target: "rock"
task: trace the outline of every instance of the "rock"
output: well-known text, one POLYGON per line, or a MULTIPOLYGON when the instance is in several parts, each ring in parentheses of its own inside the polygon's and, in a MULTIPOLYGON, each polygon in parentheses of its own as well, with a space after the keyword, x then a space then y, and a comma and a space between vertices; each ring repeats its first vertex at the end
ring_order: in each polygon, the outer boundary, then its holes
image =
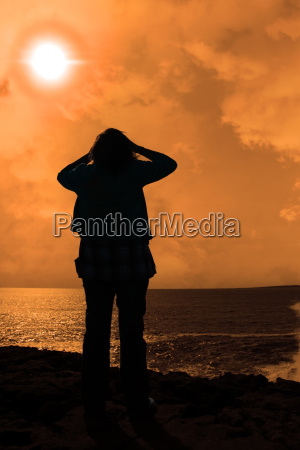
POLYGON ((22 446, 29 445, 31 442, 31 432, 29 431, 6 430, 5 430, 0 432, 0 445, 3 446, 22 446))

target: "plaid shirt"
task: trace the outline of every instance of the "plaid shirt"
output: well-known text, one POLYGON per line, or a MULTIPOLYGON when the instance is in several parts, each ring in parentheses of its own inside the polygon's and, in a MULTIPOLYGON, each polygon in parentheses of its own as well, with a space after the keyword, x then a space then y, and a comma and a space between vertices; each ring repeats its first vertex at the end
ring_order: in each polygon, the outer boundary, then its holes
POLYGON ((93 240, 81 239, 79 251, 79 257, 75 260, 76 270, 79 278, 81 278, 85 281, 96 281, 96 280, 125 282, 143 278, 152 278, 156 272, 156 267, 147 241, 139 240, 124 242, 104 242, 93 240))

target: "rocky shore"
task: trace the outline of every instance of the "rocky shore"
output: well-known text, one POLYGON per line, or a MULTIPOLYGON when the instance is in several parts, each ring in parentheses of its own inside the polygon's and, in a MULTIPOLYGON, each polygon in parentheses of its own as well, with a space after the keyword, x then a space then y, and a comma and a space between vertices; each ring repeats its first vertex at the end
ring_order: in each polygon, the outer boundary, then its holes
POLYGON ((110 398, 107 403, 108 421, 91 426, 84 420, 80 394, 81 354, 42 350, 34 348, 10 346, 0 348, 0 449, 49 450, 136 449, 175 450, 180 449, 227 450, 275 450, 300 448, 300 383, 279 379, 274 384, 262 376, 225 373, 222 377, 211 379, 192 377, 184 373, 172 372, 166 375, 150 371, 151 394, 158 404, 158 412, 154 421, 130 422, 124 406, 118 368, 111 368, 110 398))

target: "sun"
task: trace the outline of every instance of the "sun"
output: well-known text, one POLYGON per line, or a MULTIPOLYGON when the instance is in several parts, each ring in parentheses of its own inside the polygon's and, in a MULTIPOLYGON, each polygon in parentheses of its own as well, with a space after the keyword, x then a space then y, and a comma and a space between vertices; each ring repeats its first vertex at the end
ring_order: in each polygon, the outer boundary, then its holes
POLYGON ((30 61, 31 66, 36 73, 41 77, 46 80, 51 81, 60 79, 64 74, 67 67, 68 61, 64 52, 62 48, 58 45, 53 43, 48 42, 39 45, 34 49, 32 57, 30 61))

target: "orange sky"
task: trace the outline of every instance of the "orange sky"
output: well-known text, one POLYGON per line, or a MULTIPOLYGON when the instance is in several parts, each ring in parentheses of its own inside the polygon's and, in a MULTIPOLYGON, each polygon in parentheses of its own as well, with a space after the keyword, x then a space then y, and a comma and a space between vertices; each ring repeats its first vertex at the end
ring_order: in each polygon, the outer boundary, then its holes
POLYGON ((139 145, 167 153, 178 162, 178 170, 169 177, 144 189, 150 217, 156 217, 160 211, 181 212, 198 220, 208 216, 209 212, 223 212, 226 217, 236 217, 241 223, 241 238, 204 238, 199 235, 193 238, 155 238, 150 245, 159 273, 151 280, 150 288, 237 287, 294 284, 300 284, 300 173, 300 87, 298 72, 300 45, 300 1, 274 0, 243 2, 239 0, 169 0, 158 2, 147 0, 69 0, 33 1, 11 0, 0 3, 1 56, 0 60, 1 176, 1 286, 78 287, 82 285, 75 272, 73 260, 77 257, 79 241, 67 231, 59 238, 52 237, 52 213, 61 211, 72 212, 76 194, 63 189, 55 179, 59 170, 88 151, 98 133, 108 127, 120 128, 139 145), (39 83, 25 59, 34 44, 50 38, 61 42, 69 58, 83 62, 71 67, 63 82, 52 85, 39 83))

